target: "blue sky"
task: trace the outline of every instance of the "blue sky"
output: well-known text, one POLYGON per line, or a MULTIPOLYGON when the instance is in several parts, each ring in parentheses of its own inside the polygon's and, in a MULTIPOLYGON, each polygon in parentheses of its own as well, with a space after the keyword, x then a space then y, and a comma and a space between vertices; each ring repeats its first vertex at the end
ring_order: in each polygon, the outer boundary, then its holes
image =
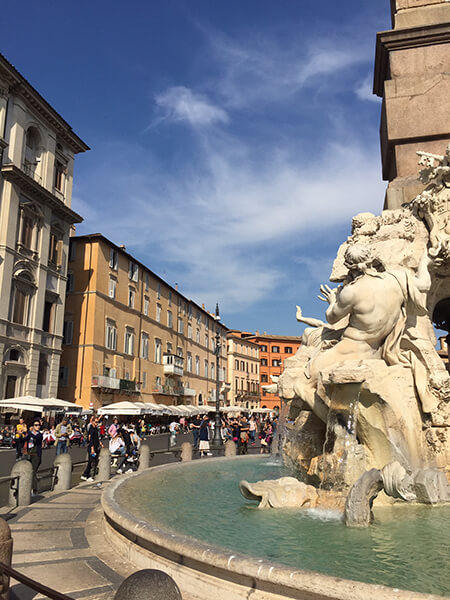
POLYGON ((378 136, 380 103, 371 93, 376 31, 390 29, 389 0, 226 0, 135 0, 131 3, 81 0, 70 4, 44 1, 11 3, 3 9, 2 52, 89 144, 93 150, 77 157, 73 206, 85 219, 78 233, 100 232, 128 250, 171 284, 179 283, 180 291, 212 310, 218 300, 225 323, 230 327, 296 336, 303 328, 295 322, 295 304, 302 305, 304 314, 322 318, 325 305, 316 299, 320 282, 327 282, 337 248, 350 232, 350 216, 365 211, 381 212, 386 184, 382 182, 378 136))

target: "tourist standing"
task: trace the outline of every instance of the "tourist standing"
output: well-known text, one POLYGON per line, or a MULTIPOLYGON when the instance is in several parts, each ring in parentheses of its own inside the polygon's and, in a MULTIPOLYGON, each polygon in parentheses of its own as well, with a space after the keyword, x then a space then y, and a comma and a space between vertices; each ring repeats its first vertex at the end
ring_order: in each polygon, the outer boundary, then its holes
POLYGON ((21 416, 19 422, 16 426, 15 434, 16 456, 16 460, 19 460, 22 456, 24 448, 25 442, 26 444, 27 426, 21 416))
POLYGON ((209 439, 209 420, 207 415, 204 416, 199 429, 199 443, 200 457, 206 456, 210 456, 213 454, 208 451, 210 450, 209 439))
POLYGON ((255 419, 253 415, 252 415, 249 420, 249 438, 252 446, 253 444, 254 446, 256 436, 257 424, 255 419))
POLYGON ((192 428, 194 439, 194 449, 197 449, 199 445, 199 441, 200 429, 202 422, 199 415, 196 415, 192 422, 192 428))
POLYGON ((61 423, 57 425, 55 430, 56 444, 56 454, 57 456, 62 453, 68 453, 69 439, 73 432, 72 428, 68 421, 66 417, 64 417, 61 422, 61 423))
POLYGON ((176 438, 178 431, 179 425, 176 421, 172 421, 169 426, 169 446, 171 447, 175 447, 176 445, 176 438))
POLYGON ((242 416, 239 423, 239 438, 238 453, 242 455, 247 454, 248 452, 249 427, 249 425, 246 417, 242 416))
POLYGON ((108 435, 112 438, 116 437, 117 434, 119 430, 119 425, 118 418, 116 417, 114 417, 113 422, 108 429, 108 435))
POLYGON ((94 481, 93 475, 94 477, 98 463, 100 451, 103 446, 101 442, 98 427, 98 418, 92 415, 87 430, 87 440, 88 462, 85 470, 81 478, 82 480, 89 481, 94 481))
POLYGON ((32 482, 32 493, 36 494, 38 489, 37 472, 42 460, 42 448, 43 436, 41 432, 41 424, 39 420, 34 420, 32 427, 29 430, 26 436, 27 448, 27 457, 30 461, 33 469, 32 482))

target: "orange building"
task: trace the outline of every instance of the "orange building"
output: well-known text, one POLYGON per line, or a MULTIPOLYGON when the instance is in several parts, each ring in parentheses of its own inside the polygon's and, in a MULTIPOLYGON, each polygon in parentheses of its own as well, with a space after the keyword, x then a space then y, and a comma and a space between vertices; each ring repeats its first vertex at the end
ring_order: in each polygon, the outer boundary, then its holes
POLYGON ((267 392, 263 387, 272 383, 271 376, 278 377, 283 371, 285 359, 293 356, 297 351, 301 344, 301 336, 286 336, 270 335, 266 333, 260 335, 258 331, 254 334, 244 332, 241 336, 259 345, 260 371, 260 404, 261 408, 273 408, 277 407, 281 408, 281 402, 279 396, 275 394, 267 392))

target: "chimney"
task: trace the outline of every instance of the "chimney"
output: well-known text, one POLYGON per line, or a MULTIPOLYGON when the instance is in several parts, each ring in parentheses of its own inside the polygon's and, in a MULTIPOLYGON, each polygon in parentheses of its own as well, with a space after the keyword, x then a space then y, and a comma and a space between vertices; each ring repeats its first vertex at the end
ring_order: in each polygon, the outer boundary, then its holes
POLYGON ((126 245, 124 244, 122 244, 119 246, 121 250, 126 251, 126 245))

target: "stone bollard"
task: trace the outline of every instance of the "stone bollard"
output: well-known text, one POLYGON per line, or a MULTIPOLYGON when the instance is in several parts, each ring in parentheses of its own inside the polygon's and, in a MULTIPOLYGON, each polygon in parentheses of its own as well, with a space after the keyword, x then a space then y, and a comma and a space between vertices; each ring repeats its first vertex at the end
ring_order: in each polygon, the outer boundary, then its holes
POLYGON ((149 467, 150 459, 150 450, 149 446, 145 444, 146 445, 142 444, 139 450, 139 465, 138 470, 141 471, 148 468, 149 467))
POLYGON ((102 481, 106 481, 110 479, 111 473, 111 454, 107 448, 101 448, 98 464, 98 472, 95 476, 95 480, 102 481))
POLYGON ((13 477, 20 476, 17 484, 18 488, 17 494, 17 498, 15 497, 13 488, 10 490, 9 501, 10 506, 21 506, 28 506, 31 502, 31 497, 33 473, 33 469, 30 461, 26 460, 19 460, 14 465, 11 471, 11 476, 13 477))
POLYGON ((236 456, 237 452, 235 441, 229 440, 224 444, 225 450, 225 456, 228 457, 236 456))
POLYGON ((187 462, 192 461, 193 448, 191 443, 187 442, 185 442, 181 444, 181 461, 183 462, 187 462))
POLYGON ((162 571, 154 569, 145 569, 136 572, 125 579, 118 589, 113 600, 182 600, 182 596, 178 586, 175 582, 169 575, 162 571))
POLYGON ((57 456, 56 457, 53 463, 53 467, 57 467, 56 478, 56 482, 54 486, 54 491, 63 491, 71 489, 72 471, 72 462, 71 457, 69 453, 64 453, 57 456))
MULTIPOLYGON (((13 542, 10 529, 7 523, 2 519, 0 519, 0 561, 8 566, 11 566, 12 558, 13 542)), ((9 578, 6 574, 0 574, 0 600, 8 600, 9 578)))

